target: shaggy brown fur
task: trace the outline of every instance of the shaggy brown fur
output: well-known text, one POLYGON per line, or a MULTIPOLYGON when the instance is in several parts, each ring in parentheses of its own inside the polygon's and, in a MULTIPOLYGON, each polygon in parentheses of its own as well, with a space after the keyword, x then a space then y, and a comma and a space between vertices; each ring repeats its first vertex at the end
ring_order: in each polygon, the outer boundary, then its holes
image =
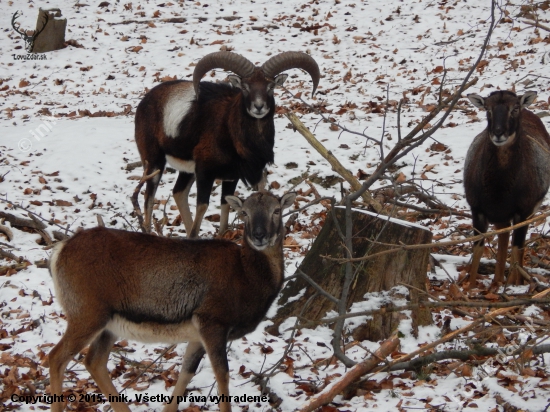
MULTIPOLYGON (((476 94, 467 96, 476 106, 487 110, 488 127, 475 138, 467 153, 464 172, 464 182, 466 198, 471 208, 474 228, 478 233, 485 233, 490 222, 500 229, 523 221, 537 210, 548 190, 550 183, 550 137, 541 120, 534 114, 525 108, 535 100, 536 93, 528 92, 523 96, 517 96, 514 92, 498 91, 484 99, 476 94)), ((523 278, 519 274, 515 264, 522 265, 524 243, 528 227, 525 226, 514 231, 512 243, 512 267, 509 282, 520 283, 523 278)), ((509 234, 500 235, 494 283, 499 283, 503 281, 509 234)), ((483 241, 478 241, 474 249, 474 255, 470 271, 470 284, 475 285, 479 260, 483 252, 483 241)))
MULTIPOLYGON (((118 394, 106 366, 110 350, 119 336, 146 342, 178 343, 189 341, 181 372, 173 392, 174 398, 183 395, 205 352, 211 361, 218 385, 219 393, 228 396, 228 366, 226 348, 228 340, 237 339, 254 330, 265 314, 280 290, 284 276, 283 250, 284 226, 282 220, 282 210, 291 206, 296 195, 290 192, 279 199, 266 192, 258 192, 243 202, 235 196, 228 196, 228 201, 243 217, 245 225, 243 247, 226 240, 181 240, 99 227, 81 232, 56 247, 50 260, 50 271, 53 278, 57 299, 63 308, 67 323, 67 331, 49 355, 51 393, 61 395, 63 376, 68 362, 89 343, 85 366, 105 396, 118 394)), ((112 403, 114 411, 130 411, 125 403, 112 403)), ((165 411, 175 411, 178 405, 173 403, 165 406, 165 411)), ((230 411, 230 403, 220 403, 221 411, 230 411)), ((61 411, 64 404, 54 403, 51 410, 61 411)))

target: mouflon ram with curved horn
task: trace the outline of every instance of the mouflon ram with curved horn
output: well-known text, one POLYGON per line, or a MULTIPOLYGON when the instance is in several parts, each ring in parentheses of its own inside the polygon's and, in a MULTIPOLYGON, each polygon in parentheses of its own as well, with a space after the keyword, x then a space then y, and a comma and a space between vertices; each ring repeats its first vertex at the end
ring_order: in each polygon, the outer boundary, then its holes
MULTIPOLYGON (((167 163, 177 170, 179 174, 173 188, 173 195, 189 238, 198 237, 202 219, 208 207, 212 187, 216 179, 222 180, 221 199, 220 235, 227 229, 229 207, 224 197, 234 194, 239 179, 252 186, 263 186, 264 167, 274 161, 274 115, 275 111, 274 88, 283 84, 287 77, 282 71, 294 68, 305 70, 312 77, 314 94, 320 79, 319 67, 313 58, 303 52, 285 52, 275 55, 258 67, 239 54, 224 51, 208 54, 197 63, 193 75, 193 81, 169 81, 158 85, 149 91, 137 107, 135 122, 135 138, 146 174, 151 174, 158 170, 162 171, 167 163), (216 68, 220 68, 234 73, 229 76, 229 83, 200 82, 201 78, 209 71, 216 68), (196 178, 197 184, 196 219, 192 219, 188 201, 189 191, 196 178)), ((158 174, 146 182, 144 222, 145 230, 150 232, 155 194, 162 175, 158 174)))

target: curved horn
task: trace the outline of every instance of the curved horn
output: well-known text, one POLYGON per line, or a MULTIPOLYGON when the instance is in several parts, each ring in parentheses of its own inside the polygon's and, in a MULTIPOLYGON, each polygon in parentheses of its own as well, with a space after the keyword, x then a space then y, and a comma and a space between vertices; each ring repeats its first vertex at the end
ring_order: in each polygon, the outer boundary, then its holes
POLYGON ((209 54, 203 57, 196 65, 193 75, 193 83, 196 95, 198 95, 199 91, 199 83, 204 74, 215 68, 220 68, 234 73, 241 77, 247 77, 251 76, 255 68, 254 64, 244 57, 238 54, 226 51, 221 51, 209 54))
POLYGON ((312 97, 315 92, 320 79, 320 70, 315 60, 307 54, 302 52, 284 52, 269 58, 262 66, 264 73, 267 77, 273 77, 286 70, 293 68, 299 68, 304 70, 310 74, 313 82, 313 86, 312 97))

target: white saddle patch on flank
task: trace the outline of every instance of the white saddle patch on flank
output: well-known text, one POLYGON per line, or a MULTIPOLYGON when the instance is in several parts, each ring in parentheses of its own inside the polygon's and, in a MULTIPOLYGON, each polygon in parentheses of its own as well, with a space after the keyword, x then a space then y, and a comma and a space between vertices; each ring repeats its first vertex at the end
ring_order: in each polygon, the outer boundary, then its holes
POLYGON ((181 172, 184 172, 194 174, 195 172, 195 162, 192 160, 184 160, 174 157, 170 155, 166 155, 166 159, 169 164, 170 165, 175 169, 181 172))
POLYGON ((179 88, 170 94, 163 111, 163 125, 166 136, 174 138, 178 136, 178 127, 182 119, 188 112, 195 97, 195 92, 193 87, 188 87, 184 88, 179 88))

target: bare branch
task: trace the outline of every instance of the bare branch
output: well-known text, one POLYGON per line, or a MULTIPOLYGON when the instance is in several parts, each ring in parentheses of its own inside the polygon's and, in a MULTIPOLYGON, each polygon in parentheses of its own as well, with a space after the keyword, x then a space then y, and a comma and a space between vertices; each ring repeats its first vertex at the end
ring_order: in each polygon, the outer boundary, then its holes
POLYGON ((352 194, 352 202, 360 196, 376 181, 384 174, 387 168, 403 157, 415 148, 419 146, 433 134, 443 123, 454 107, 454 105, 461 95, 463 91, 477 83, 478 79, 477 77, 471 81, 461 86, 452 96, 443 101, 443 103, 432 110, 429 115, 424 118, 409 134, 397 142, 393 149, 388 154, 379 165, 375 171, 363 184, 360 190, 352 194), (414 137, 423 130, 425 126, 444 109, 447 109, 444 117, 433 127, 427 132, 422 134, 419 139, 414 137))
POLYGON ((0 233, 2 233, 7 236, 8 241, 12 241, 14 237, 13 234, 13 233, 10 228, 4 225, 0 225, 0 233))
POLYGON ((0 248, 0 257, 10 259, 15 261, 19 263, 23 262, 24 258, 22 257, 17 256, 10 252, 5 250, 2 248, 0 248))
POLYGON ((373 355, 367 359, 356 365, 350 370, 338 381, 328 386, 321 392, 310 399, 298 412, 310 412, 316 410, 322 406, 329 403, 351 383, 361 376, 369 372, 373 369, 383 360, 396 350, 400 342, 396 335, 383 342, 373 355))
MULTIPOLYGON (((471 324, 454 331, 435 341, 407 355, 403 356, 376 370, 373 372, 377 372, 385 370, 390 370, 392 366, 413 359, 418 355, 436 347, 441 344, 453 339, 461 334, 469 331, 473 329, 478 325, 487 321, 488 321, 497 316, 503 315, 510 311, 518 308, 518 306, 511 306, 513 307, 501 308, 493 311, 475 320, 471 324)), ((537 294, 532 298, 538 299, 544 297, 550 293, 550 288, 537 294)))
POLYGON ((318 293, 325 297, 336 304, 338 304, 339 300, 327 292, 312 279, 307 275, 300 269, 298 267, 297 272, 297 273, 313 287, 318 291, 318 293))
MULTIPOLYGON (((514 306, 545 305, 550 305, 550 299, 518 299, 510 301, 502 302, 472 301, 450 301, 424 302, 400 306, 390 306, 377 309, 358 312, 353 312, 340 316, 325 318, 315 321, 306 320, 298 326, 301 328, 308 328, 320 324, 328 324, 333 323, 339 320, 363 316, 383 315, 388 313, 405 311, 406 310, 415 310, 423 308, 449 308, 454 307, 506 308, 514 306)), ((472 313, 470 316, 474 316, 472 313)))
POLYGON ((160 21, 166 23, 184 23, 188 20, 187 19, 183 17, 175 17, 171 18, 160 19, 148 20, 125 20, 120 22, 108 23, 108 25, 118 25, 139 24, 147 24, 156 23, 160 21))
MULTIPOLYGON (((40 226, 43 224, 35 223, 39 220, 48 224, 49 225, 53 225, 58 227, 67 232, 75 233, 67 227, 65 227, 53 221, 53 219, 49 220, 34 212, 27 208, 17 204, 9 201, 5 199, 0 198, 0 202, 6 203, 12 207, 23 210, 27 213, 29 217, 33 216, 33 221, 34 219, 35 224, 40 226)), ((44 225, 42 229, 44 229, 48 226, 44 225)), ((28 227, 35 228, 32 226, 25 226, 28 227)), ((23 221, 27 221, 24 218, 23 221)), ((14 226, 14 224, 11 225, 14 226)))
POLYGON ((26 227, 31 228, 37 230, 44 230, 47 226, 43 223, 35 219, 27 219, 23 218, 4 212, 0 212, 0 218, 4 218, 10 223, 12 227, 26 227))
POLYGON ((522 20, 521 22, 528 25, 542 29, 550 32, 550 27, 546 26, 541 24, 537 21, 522 20))
POLYGON ((325 200, 327 200, 331 201, 335 198, 331 197, 321 197, 319 198, 314 200, 310 202, 301 208, 292 210, 283 214, 283 217, 297 213, 298 213, 308 208, 325 200))
MULTIPOLYGON (((438 352, 422 357, 420 357, 408 362, 402 362, 394 365, 388 370, 391 371, 403 370, 412 371, 416 371, 434 362, 450 359, 456 359, 464 361, 470 360, 471 356, 482 356, 486 357, 491 356, 498 355, 503 352, 501 348, 496 348, 480 347, 470 350, 461 351, 457 350, 438 352)), ((537 355, 550 352, 550 344, 530 347, 526 350, 531 350, 534 355, 537 355)), ((520 355, 526 351, 521 348, 510 354, 511 356, 516 355, 520 355)))
MULTIPOLYGON (((302 122, 298 118, 294 113, 287 113, 286 115, 297 131, 304 136, 311 146, 315 148, 331 165, 333 170, 343 177, 350 185, 353 190, 358 190, 362 187, 359 182, 339 161, 335 156, 322 145, 302 122)), ((382 205, 374 199, 370 193, 366 192, 362 194, 362 196, 365 202, 372 206, 375 211, 379 212, 382 210, 382 205)))

